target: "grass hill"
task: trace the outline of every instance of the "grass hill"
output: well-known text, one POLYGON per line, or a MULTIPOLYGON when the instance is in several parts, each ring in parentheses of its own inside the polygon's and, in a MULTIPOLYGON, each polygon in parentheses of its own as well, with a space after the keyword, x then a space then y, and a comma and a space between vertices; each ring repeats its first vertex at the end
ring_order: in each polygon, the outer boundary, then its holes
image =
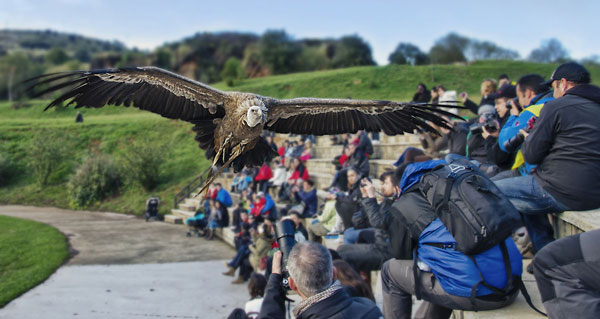
MULTIPOLYGON (((163 212, 171 208, 173 195, 209 165, 202 150, 196 146, 190 124, 180 121, 169 120, 153 114, 132 108, 110 107, 83 110, 84 122, 78 125, 74 121, 76 111, 72 108, 42 112, 47 100, 29 101, 30 106, 14 109, 8 102, 0 103, 0 155, 5 154, 12 162, 13 179, 0 186, 0 203, 7 203, 69 207, 70 199, 67 184, 68 178, 87 155, 100 153, 107 154, 118 159, 128 154, 131 143, 139 139, 149 140, 152 145, 167 145, 168 152, 162 171, 159 186, 152 192, 146 191, 139 185, 127 182, 118 193, 99 203, 92 204, 88 209, 140 214, 148 197, 153 194, 160 196, 163 202, 162 208, 163 212), (69 145, 69 156, 56 168, 48 186, 41 188, 37 185, 29 163, 29 157, 39 136, 46 138, 49 142, 58 139, 69 145)), ((225 90, 247 91, 280 98, 305 97, 327 97, 336 98, 410 100, 418 83, 422 82, 428 85, 443 84, 449 89, 468 92, 474 101, 479 101, 479 86, 483 78, 495 78, 502 73, 507 73, 513 80, 527 73, 538 73, 548 77, 557 65, 507 61, 487 61, 464 65, 440 65, 413 67, 407 66, 363 67, 276 76, 241 81, 232 89, 224 83, 214 84, 217 88, 225 90)), ((600 67, 589 68, 594 79, 600 77, 600 67)))

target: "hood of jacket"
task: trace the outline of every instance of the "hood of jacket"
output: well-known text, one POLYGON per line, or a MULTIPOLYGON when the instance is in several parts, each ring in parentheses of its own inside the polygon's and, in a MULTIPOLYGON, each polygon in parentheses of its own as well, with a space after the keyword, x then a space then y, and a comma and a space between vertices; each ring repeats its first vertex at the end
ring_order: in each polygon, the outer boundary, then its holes
POLYGON ((583 85, 578 85, 568 90, 564 95, 574 95, 579 96, 592 101, 596 103, 600 104, 600 87, 594 85, 588 84, 581 84, 583 85))
POLYGON ((418 183, 422 175, 428 171, 439 165, 447 164, 445 160, 429 160, 431 161, 420 162, 416 162, 408 165, 405 170, 400 181, 399 186, 403 193, 407 190, 412 186, 418 183))

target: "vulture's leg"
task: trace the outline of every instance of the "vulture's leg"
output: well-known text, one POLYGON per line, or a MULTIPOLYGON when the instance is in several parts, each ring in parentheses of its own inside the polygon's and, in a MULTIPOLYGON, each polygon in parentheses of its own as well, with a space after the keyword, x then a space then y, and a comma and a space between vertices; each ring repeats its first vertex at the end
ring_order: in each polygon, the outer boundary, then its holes
MULTIPOLYGON (((232 149, 232 153, 228 160, 221 166, 217 172, 207 177, 207 180, 204 185, 200 191, 196 196, 204 192, 204 196, 202 198, 204 199, 209 185, 221 174, 224 169, 230 165, 233 161, 234 160, 243 153, 245 149, 245 145, 237 145, 232 149)), ((209 173, 212 173, 212 169, 211 172, 209 173)))

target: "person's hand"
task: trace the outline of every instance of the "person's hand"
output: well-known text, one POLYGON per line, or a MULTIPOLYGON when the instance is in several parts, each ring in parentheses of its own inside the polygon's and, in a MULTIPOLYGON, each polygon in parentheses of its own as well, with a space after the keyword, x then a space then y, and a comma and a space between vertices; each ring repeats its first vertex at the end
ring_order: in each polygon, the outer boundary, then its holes
POLYGON ((273 256, 272 269, 272 273, 281 275, 282 273, 282 252, 280 251, 276 251, 273 256))
POLYGON ((510 115, 518 116, 520 115, 520 111, 518 109, 514 104, 514 102, 511 106, 510 111, 510 115))
POLYGON ((519 131, 524 137, 525 140, 528 136, 530 134, 526 131, 522 129, 519 131))
POLYGON ((363 178, 361 181, 361 192, 363 195, 363 197, 375 198, 375 191, 374 186, 371 181, 370 182, 367 178, 363 178))
POLYGON ((467 101, 468 97, 468 94, 465 92, 461 92, 460 95, 459 95, 461 99, 463 104, 467 101))
POLYGON ((482 128, 482 136, 485 140, 486 139, 490 136, 497 138, 498 138, 499 134, 499 130, 497 130, 494 132, 488 132, 485 127, 484 125, 482 128))
POLYGON ((256 233, 256 229, 255 228, 251 228, 250 227, 249 232, 251 235, 255 235, 256 233))

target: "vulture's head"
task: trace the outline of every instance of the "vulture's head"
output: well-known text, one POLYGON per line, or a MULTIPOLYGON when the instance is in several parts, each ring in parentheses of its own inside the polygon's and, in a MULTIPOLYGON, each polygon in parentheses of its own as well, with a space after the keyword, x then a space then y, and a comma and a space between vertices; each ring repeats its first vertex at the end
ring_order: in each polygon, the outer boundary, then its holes
POLYGON ((246 114, 246 124, 250 127, 254 127, 262 123, 266 122, 267 116, 267 109, 264 103, 259 99, 250 99, 243 102, 243 106, 248 107, 246 114))

